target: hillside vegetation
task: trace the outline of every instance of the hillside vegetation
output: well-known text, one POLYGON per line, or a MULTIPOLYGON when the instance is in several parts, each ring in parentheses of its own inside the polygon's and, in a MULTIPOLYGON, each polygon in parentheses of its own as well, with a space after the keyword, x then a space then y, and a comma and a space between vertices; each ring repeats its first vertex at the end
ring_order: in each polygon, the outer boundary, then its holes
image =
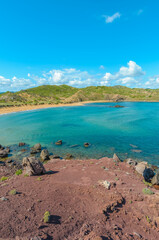
POLYGON ((102 100, 111 101, 117 101, 115 102, 122 101, 159 101, 159 89, 149 89, 131 88, 120 86, 109 87, 103 86, 92 86, 84 88, 76 88, 65 85, 55 86, 57 85, 45 85, 37 87, 19 91, 14 93, 12 92, 8 92, 0 94, 0 107, 12 106, 31 105, 48 104, 71 103, 86 101, 98 101, 102 100))

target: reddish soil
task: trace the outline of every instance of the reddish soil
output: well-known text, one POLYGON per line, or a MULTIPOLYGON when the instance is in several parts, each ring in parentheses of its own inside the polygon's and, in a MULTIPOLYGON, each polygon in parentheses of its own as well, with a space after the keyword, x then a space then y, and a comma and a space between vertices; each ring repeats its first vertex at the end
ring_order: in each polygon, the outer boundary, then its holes
MULTIPOLYGON (((4 197, 9 200, 4 201, 0 200, 0 239, 14 239, 18 240, 25 239, 32 239, 37 240, 42 239, 65 240, 94 240, 139 239, 145 239, 150 240, 159 239, 159 193, 157 189, 152 189, 155 194, 151 195, 144 195, 141 190, 146 187, 142 181, 142 177, 135 172, 134 168, 126 163, 115 163, 112 159, 104 158, 99 160, 52 160, 45 164, 46 171, 54 171, 41 176, 41 182, 37 176, 29 177, 12 175, 7 181, 0 183, 0 197, 4 197), (51 215, 51 223, 46 223, 42 222, 45 211, 49 211, 51 215), (109 191, 98 182, 102 180, 106 180, 112 183, 109 191), (19 194, 13 195, 8 194, 11 189, 16 189, 19 194)), ((7 175, 5 167, 1 167, 0 172, 1 176, 7 175)))

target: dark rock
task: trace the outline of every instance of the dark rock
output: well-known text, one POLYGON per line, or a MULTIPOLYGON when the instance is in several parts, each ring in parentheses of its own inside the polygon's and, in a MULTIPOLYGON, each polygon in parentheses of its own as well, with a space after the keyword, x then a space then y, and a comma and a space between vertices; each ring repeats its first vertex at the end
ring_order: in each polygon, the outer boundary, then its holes
POLYGON ((10 169, 21 169, 22 168, 21 164, 10 158, 6 160, 5 163, 6 167, 10 169))
POLYGON ((24 142, 20 142, 19 145, 19 147, 24 146, 26 144, 24 142))
POLYGON ((0 166, 5 166, 5 162, 1 161, 0 162, 0 166))
POLYGON ((124 106, 119 105, 115 105, 114 108, 124 108, 124 106))
POLYGON ((49 153, 47 149, 43 149, 41 152, 40 156, 43 162, 44 161, 49 159, 49 153))
POLYGON ((136 166, 138 164, 137 161, 134 160, 130 158, 129 158, 125 160, 129 165, 136 166))
POLYGON ((51 154, 50 159, 60 159, 61 157, 57 155, 52 155, 51 154))
POLYGON ((73 157, 73 155, 68 153, 68 155, 67 153, 65 158, 68 159, 72 159, 73 157))
POLYGON ((90 143, 86 142, 85 144, 84 142, 84 147, 89 147, 90 145, 90 143))
POLYGON ((41 175, 46 173, 46 171, 42 163, 34 157, 27 157, 23 158, 23 166, 25 174, 28 174, 29 176, 36 175, 41 175))
POLYGON ((150 182, 153 177, 154 177, 154 173, 152 169, 150 168, 146 168, 143 173, 143 176, 146 182, 150 182))
POLYGON ((62 145, 62 140, 57 140, 59 141, 55 142, 55 145, 62 145))
POLYGON ((114 153, 113 158, 114 161, 117 162, 121 162, 120 158, 118 157, 116 153, 114 153))
POLYGON ((159 172, 157 172, 153 177, 151 180, 151 183, 154 185, 159 185, 159 172))
POLYGON ((4 150, 0 150, 0 157, 3 158, 7 157, 9 152, 9 150, 7 149, 2 149, 4 150))
POLYGON ((39 153, 39 150, 36 150, 33 148, 32 147, 30 152, 31 154, 35 154, 39 153))

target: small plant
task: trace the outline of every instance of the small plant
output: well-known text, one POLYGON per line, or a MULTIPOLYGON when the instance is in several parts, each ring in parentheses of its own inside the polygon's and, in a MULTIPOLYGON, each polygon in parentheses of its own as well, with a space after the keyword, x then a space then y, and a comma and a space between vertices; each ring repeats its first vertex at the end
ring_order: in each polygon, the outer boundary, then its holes
POLYGON ((49 211, 46 211, 43 218, 44 223, 49 223, 50 222, 50 218, 51 216, 49 211))
POLYGON ((116 176, 115 181, 118 181, 120 179, 117 177, 116 176))
POLYGON ((151 223, 151 219, 147 216, 146 215, 146 219, 148 223, 151 223))
POLYGON ((16 171, 15 174, 18 176, 22 174, 22 169, 20 169, 16 171))
POLYGON ((152 184, 148 182, 147 183, 144 179, 143 182, 146 186, 152 187, 152 184))
POLYGON ((141 191, 145 194, 150 195, 154 194, 154 192, 147 188, 145 188, 141 191))
POLYGON ((40 181, 42 180, 41 177, 38 177, 37 180, 40 181))
POLYGON ((14 189, 10 191, 9 194, 12 195, 16 195, 17 193, 16 189, 14 189))
POLYGON ((132 200, 130 200, 129 203, 132 204, 132 200))
POLYGON ((26 174, 25 173, 24 177, 28 177, 30 175, 26 174))
POLYGON ((2 182, 8 180, 8 177, 2 176, 0 180, 2 182))

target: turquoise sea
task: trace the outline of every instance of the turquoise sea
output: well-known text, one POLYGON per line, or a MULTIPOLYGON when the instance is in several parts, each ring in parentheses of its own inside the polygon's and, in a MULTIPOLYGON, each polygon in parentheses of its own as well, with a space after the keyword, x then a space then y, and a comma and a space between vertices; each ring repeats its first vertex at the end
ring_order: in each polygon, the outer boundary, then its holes
POLYGON ((42 144, 43 147, 47 147, 51 153, 64 157, 66 153, 71 153, 76 158, 99 158, 105 156, 111 157, 115 151, 123 160, 128 157, 145 160, 153 164, 159 165, 159 103, 137 102, 123 102, 119 104, 125 107, 123 108, 111 108, 117 103, 93 103, 82 106, 76 106, 52 108, 28 111, 16 113, 6 114, 0 116, 0 144, 5 145, 13 145, 21 142, 25 142, 31 146, 38 142, 42 144), (63 140, 63 146, 56 146, 54 142, 61 139, 63 140), (88 142, 92 145, 88 148, 84 148, 83 143, 88 142), (140 150, 143 152, 134 152, 134 150, 140 150), (73 147, 70 146, 77 144, 79 146, 73 147), (137 145, 137 149, 133 146, 130 145, 137 145))

